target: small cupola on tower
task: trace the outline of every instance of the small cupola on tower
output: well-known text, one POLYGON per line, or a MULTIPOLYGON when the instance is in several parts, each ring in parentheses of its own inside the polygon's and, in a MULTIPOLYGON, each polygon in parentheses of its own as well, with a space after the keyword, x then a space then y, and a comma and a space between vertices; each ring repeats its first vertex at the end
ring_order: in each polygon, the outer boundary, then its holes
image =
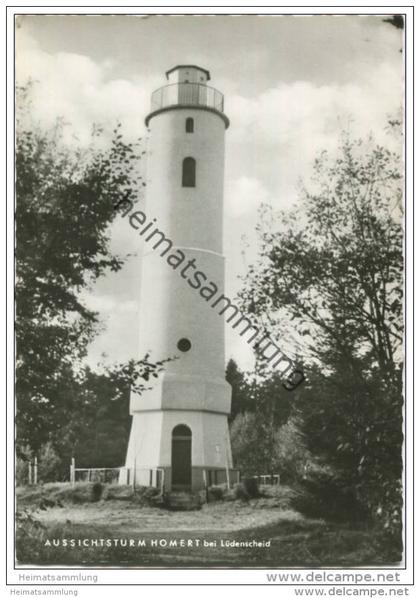
POLYGON ((179 65, 170 69, 166 72, 166 76, 168 80, 169 84, 182 83, 195 83, 199 84, 206 85, 210 79, 210 75, 209 71, 200 67, 193 65, 179 65))

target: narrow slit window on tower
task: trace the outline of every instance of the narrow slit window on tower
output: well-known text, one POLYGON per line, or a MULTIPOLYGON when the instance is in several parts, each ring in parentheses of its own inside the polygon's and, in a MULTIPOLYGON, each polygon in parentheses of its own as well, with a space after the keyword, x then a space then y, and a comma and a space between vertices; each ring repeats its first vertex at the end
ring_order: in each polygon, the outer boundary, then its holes
POLYGON ((196 187, 196 162, 194 158, 188 157, 183 160, 182 167, 182 187, 196 187))
POLYGON ((193 118, 189 117, 186 120, 186 132, 189 133, 193 133, 194 131, 194 122, 193 118))

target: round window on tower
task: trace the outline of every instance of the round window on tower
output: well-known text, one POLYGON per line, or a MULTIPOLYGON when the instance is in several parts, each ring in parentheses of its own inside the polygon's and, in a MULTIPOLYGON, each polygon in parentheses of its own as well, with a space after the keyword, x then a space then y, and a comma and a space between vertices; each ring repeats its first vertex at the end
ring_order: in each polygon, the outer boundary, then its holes
POLYGON ((185 352, 189 351, 191 348, 191 342, 187 338, 183 338, 178 341, 177 346, 180 351, 185 352))

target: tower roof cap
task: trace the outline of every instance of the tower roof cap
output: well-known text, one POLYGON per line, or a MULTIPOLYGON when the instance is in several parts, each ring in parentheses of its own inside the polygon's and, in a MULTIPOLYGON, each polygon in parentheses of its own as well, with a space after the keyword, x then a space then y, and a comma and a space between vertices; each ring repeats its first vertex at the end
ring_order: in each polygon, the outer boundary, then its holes
POLYGON ((189 65, 182 64, 184 65, 177 65, 166 71, 166 77, 168 80, 170 74, 176 70, 182 68, 192 68, 197 69, 205 73, 206 76, 208 81, 210 80, 210 72, 207 70, 203 68, 196 65, 187 64, 189 65))

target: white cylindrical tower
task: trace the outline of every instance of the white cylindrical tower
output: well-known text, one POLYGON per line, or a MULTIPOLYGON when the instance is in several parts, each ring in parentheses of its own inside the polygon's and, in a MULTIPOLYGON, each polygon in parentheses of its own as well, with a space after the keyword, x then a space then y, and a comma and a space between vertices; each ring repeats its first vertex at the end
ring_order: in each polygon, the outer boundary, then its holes
POLYGON ((209 72, 192 64, 175 67, 166 73, 169 83, 152 93, 152 110, 145 120, 150 129, 145 212, 151 226, 142 236, 144 240, 140 297, 140 357, 149 351, 153 360, 171 358, 155 387, 140 396, 131 395, 130 409, 133 419, 125 467, 137 469, 137 483, 149 482, 155 470, 164 471, 166 490, 197 490, 208 484, 222 482, 232 465, 227 419, 230 409, 230 387, 224 379, 224 318, 211 304, 224 293, 223 227, 223 195, 225 131, 230 124, 223 111, 223 94, 208 86, 209 72))

